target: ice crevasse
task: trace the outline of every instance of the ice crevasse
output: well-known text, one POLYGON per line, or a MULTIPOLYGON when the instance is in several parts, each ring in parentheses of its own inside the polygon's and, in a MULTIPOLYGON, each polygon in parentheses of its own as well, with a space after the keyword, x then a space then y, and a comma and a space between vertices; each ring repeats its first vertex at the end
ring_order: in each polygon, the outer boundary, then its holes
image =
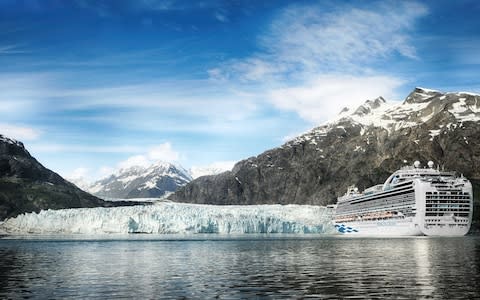
POLYGON ((226 206, 191 204, 168 202, 161 202, 154 205, 106 208, 86 208, 51 210, 45 210, 38 213, 27 213, 6 220, 0 224, 0 232, 15 234, 52 234, 56 233, 67 234, 81 233, 86 234, 132 233, 152 233, 167 234, 190 233, 233 233, 237 234, 248 233, 334 233, 331 209, 322 206, 300 205, 262 205, 240 206, 226 206))

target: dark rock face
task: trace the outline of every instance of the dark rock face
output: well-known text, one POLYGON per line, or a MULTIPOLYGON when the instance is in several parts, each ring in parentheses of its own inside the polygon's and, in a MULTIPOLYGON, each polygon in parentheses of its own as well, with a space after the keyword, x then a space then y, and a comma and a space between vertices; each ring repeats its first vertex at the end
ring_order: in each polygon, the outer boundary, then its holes
POLYGON ((37 212, 43 209, 53 209, 102 206, 112 206, 112 204, 97 198, 81 190, 58 175, 42 166, 38 161, 29 154, 22 143, 5 137, 6 136, 0 135, 0 220, 26 212, 37 212))
POLYGON ((443 93, 416 88, 403 103, 388 106, 382 98, 367 102, 351 114, 344 110, 337 120, 317 128, 281 146, 237 163, 233 170, 219 175, 201 177, 186 185, 169 198, 175 201, 215 204, 310 204, 323 205, 337 202, 336 198, 345 192, 348 186, 355 184, 361 189, 384 182, 391 173, 408 163, 419 160, 425 165, 428 160, 432 160, 442 168, 462 173, 473 182, 478 213, 480 182, 480 96, 461 93, 443 93))

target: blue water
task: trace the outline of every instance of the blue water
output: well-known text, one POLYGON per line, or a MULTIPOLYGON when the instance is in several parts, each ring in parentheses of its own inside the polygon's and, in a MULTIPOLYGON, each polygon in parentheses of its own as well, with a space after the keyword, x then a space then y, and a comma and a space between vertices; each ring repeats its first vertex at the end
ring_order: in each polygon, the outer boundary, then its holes
POLYGON ((66 236, 44 237, 5 237, 0 239, 0 298, 88 298, 209 299, 213 298, 226 299, 267 298, 271 299, 314 298, 404 298, 465 299, 480 298, 480 290, 477 285, 480 280, 480 238, 473 236, 457 238, 362 238, 328 237, 313 235, 256 235, 232 236, 210 235, 173 236, 131 235, 127 236, 66 236))

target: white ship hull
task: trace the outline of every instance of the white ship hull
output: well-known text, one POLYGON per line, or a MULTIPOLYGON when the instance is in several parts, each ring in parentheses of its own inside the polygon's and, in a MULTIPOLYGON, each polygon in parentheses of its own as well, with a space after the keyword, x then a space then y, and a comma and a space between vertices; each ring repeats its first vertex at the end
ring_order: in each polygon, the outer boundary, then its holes
POLYGON ((415 236, 419 235, 436 236, 462 236, 468 233, 471 224, 473 212, 473 193, 471 183, 463 177, 459 178, 452 175, 429 169, 399 170, 391 176, 384 185, 375 187, 372 192, 360 193, 354 192, 338 199, 335 221, 335 226, 339 233, 347 235, 384 236, 415 236), (397 182, 393 181, 395 175, 399 178, 408 178, 397 182))
POLYGON ((335 226, 340 234, 370 236, 420 236, 424 235, 429 236, 462 236, 467 234, 470 226, 461 228, 453 224, 448 224, 448 220, 443 221, 447 224, 441 227, 439 226, 427 226, 429 225, 415 223, 413 219, 404 219, 400 220, 370 221, 336 223, 335 226))
POLYGON ((353 235, 380 236, 418 236, 424 234, 419 230, 418 223, 416 227, 413 218, 407 218, 409 219, 389 220, 370 221, 350 222, 338 223, 335 225, 338 232, 342 234, 353 235))

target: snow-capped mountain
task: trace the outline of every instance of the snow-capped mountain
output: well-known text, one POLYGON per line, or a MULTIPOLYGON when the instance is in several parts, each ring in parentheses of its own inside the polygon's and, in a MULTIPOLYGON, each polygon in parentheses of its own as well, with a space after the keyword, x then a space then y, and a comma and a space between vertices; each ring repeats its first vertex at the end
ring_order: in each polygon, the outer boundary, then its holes
MULTIPOLYGON (((480 95, 465 92, 447 93, 416 87, 403 102, 388 102, 381 97, 367 101, 359 107, 342 110, 336 118, 318 127, 287 142, 283 145, 237 163, 231 171, 219 175, 201 177, 180 188, 170 199, 181 202, 217 204, 304 204, 323 205, 337 202, 336 198, 344 193, 349 185, 355 184, 361 189, 384 182, 389 175, 404 165, 419 160, 425 164, 430 159, 443 168, 461 173, 471 180, 476 190, 480 190, 480 95)), ((476 208, 478 207, 480 193, 475 193, 476 208)))
POLYGON ((87 188, 90 193, 103 198, 120 198, 124 199, 137 198, 146 198, 163 197, 175 191, 180 187, 190 182, 192 178, 188 172, 181 166, 165 162, 158 162, 148 166, 135 166, 118 170, 117 172, 94 183, 87 188))
MULTIPOLYGON (((337 128, 341 128, 341 123, 345 122, 349 122, 362 128, 361 134, 363 135, 368 127, 382 128, 387 130, 390 134, 406 128, 413 127, 432 122, 437 124, 437 130, 447 127, 447 129, 454 127, 458 124, 468 121, 476 122, 480 121, 480 95, 466 92, 450 93, 444 93, 434 90, 417 87, 403 102, 388 103, 382 97, 372 100, 367 100, 365 103, 354 110, 345 107, 336 118, 313 130, 290 141, 294 143, 304 140, 309 140, 319 137, 333 129, 337 128), (440 118, 448 123, 435 121, 435 118, 440 118)), ((434 134, 440 133, 435 131, 434 134)))

